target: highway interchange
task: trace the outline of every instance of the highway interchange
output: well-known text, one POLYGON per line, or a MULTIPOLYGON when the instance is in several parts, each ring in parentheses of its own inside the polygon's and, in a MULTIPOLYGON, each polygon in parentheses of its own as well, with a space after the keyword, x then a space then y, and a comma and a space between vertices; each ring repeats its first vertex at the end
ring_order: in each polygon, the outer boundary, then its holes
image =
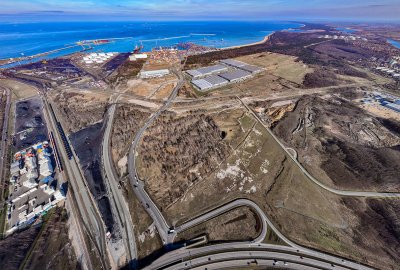
MULTIPOLYGON (((181 70, 173 70, 180 80, 162 107, 150 117, 141 129, 137 132, 129 150, 128 163, 129 178, 136 196, 153 220, 167 253, 145 268, 148 269, 218 269, 243 266, 254 264, 258 266, 282 266, 293 269, 371 269, 363 265, 299 246, 291 241, 281 234, 261 208, 251 200, 243 199, 235 200, 192 219, 185 223, 173 228, 168 223, 145 189, 145 182, 140 179, 136 169, 137 150, 142 137, 146 130, 172 103, 175 99, 179 90, 184 85, 184 78, 181 70), (231 210, 243 206, 249 207, 257 213, 262 225, 261 232, 257 238, 249 242, 230 243, 193 248, 189 247, 174 249, 174 238, 180 233, 231 210), (263 243, 268 230, 272 230, 286 245, 279 246, 263 243)), ((80 234, 86 233, 95 244, 96 249, 101 257, 102 268, 108 268, 107 258, 112 259, 112 252, 106 242, 106 233, 104 224, 94 199, 90 192, 79 166, 75 153, 70 160, 63 146, 63 139, 57 131, 57 122, 56 115, 51 112, 46 96, 43 96, 45 107, 44 113, 49 130, 52 130, 71 186, 73 190, 73 195, 68 195, 76 205, 72 210, 79 215, 83 222, 83 227, 78 227, 80 234)), ((102 152, 104 169, 107 177, 105 182, 110 199, 111 209, 121 230, 123 244, 127 260, 132 268, 137 268, 137 250, 134 229, 128 206, 118 186, 119 178, 114 168, 111 155, 110 142, 113 120, 117 105, 118 97, 110 100, 111 105, 108 110, 108 120, 104 135, 102 152)), ((307 172, 297 160, 252 110, 248 107, 246 103, 239 99, 248 110, 268 131, 300 169, 308 179, 320 187, 328 191, 341 196, 372 197, 387 198, 391 197, 400 198, 400 193, 390 193, 347 191, 336 190, 323 184, 307 172)), ((84 252, 89 257, 89 247, 83 246, 84 252)), ((119 262, 114 261, 110 266, 114 269, 119 262)), ((89 261, 87 267, 91 269, 89 261)))
POLYGON ((261 259, 260 264, 264 262, 267 264, 272 262, 271 267, 276 264, 276 258, 281 258, 288 261, 289 259, 293 262, 292 266, 287 266, 293 269, 329 269, 340 266, 334 269, 369 269, 368 267, 319 252, 304 248, 292 242, 279 232, 258 205, 250 200, 240 199, 219 207, 187 222, 175 228, 170 227, 158 208, 145 190, 145 183, 140 179, 136 169, 137 148, 144 133, 160 114, 165 111, 177 95, 184 82, 183 76, 181 72, 176 72, 179 78, 179 82, 164 105, 155 113, 148 120, 141 129, 137 132, 133 141, 129 152, 128 165, 129 177, 134 189, 135 194, 154 222, 164 245, 168 250, 172 247, 173 240, 177 234, 230 210, 242 206, 248 206, 255 210, 262 222, 262 231, 255 241, 247 242, 208 246, 199 248, 183 248, 169 252, 151 264, 145 269, 189 269, 199 266, 207 270, 211 260, 215 255, 218 262, 213 261, 211 266, 215 269, 219 269, 227 267, 232 267, 235 261, 242 261, 248 263, 250 259, 253 259, 255 253, 261 259), (266 235, 268 228, 274 231, 288 247, 284 246, 277 253, 271 254, 267 249, 261 252, 256 250, 270 247, 270 245, 262 243, 266 235), (205 249, 208 254, 206 258, 202 257, 196 257, 197 253, 200 256, 205 249), (250 253, 256 251, 253 255, 242 252, 247 249, 250 253), (241 251, 230 253, 233 249, 240 249, 241 251), (295 252, 296 255, 289 254, 295 252), (311 257, 304 258, 306 255, 311 257), (211 256, 209 254, 215 254, 211 256))

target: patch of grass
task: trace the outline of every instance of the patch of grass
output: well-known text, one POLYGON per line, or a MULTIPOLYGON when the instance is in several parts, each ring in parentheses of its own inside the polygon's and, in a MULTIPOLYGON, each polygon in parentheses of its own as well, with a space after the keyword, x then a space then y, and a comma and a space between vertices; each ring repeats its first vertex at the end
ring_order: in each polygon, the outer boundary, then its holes
POLYGON ((283 245, 287 245, 286 243, 282 241, 279 237, 273 230, 268 228, 267 230, 267 234, 263 242, 264 243, 270 244, 283 245))

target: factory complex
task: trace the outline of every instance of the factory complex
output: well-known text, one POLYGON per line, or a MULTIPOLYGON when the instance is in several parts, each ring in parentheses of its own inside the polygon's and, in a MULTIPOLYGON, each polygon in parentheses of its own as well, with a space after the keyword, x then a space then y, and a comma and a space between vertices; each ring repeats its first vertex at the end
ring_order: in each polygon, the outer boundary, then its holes
POLYGON ((83 63, 87 64, 85 65, 96 64, 102 64, 104 63, 117 54, 112 52, 111 52, 109 53, 91 53, 83 57, 83 63))
POLYGON ((24 150, 17 152, 14 156, 14 161, 11 165, 10 170, 10 181, 11 185, 10 194, 8 198, 8 223, 9 227, 8 234, 20 228, 34 223, 38 217, 45 213, 54 206, 65 199, 65 188, 61 185, 58 189, 57 181, 54 177, 54 161, 53 152, 47 141, 34 145, 24 150))
POLYGON ((400 98, 396 97, 392 95, 383 93, 376 91, 374 91, 361 100, 361 103, 366 104, 378 104, 384 108, 385 108, 389 109, 398 113, 400 113, 400 98))
POLYGON ((187 70, 186 72, 192 79, 192 85, 200 91, 205 91, 221 87, 229 84, 236 83, 246 80, 263 71, 264 69, 260 67, 256 66, 250 65, 246 63, 232 59, 226 59, 219 62, 221 63, 212 66, 191 70, 187 70))

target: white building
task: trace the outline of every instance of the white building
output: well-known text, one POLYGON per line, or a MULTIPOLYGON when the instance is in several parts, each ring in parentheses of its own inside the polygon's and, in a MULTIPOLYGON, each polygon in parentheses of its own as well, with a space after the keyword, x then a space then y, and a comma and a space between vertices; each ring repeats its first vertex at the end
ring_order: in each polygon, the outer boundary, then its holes
POLYGON ((132 54, 134 55, 130 55, 129 58, 130 61, 136 61, 138 59, 147 59, 148 57, 148 55, 146 54, 132 54))
POLYGON ((161 69, 161 70, 143 71, 140 72, 140 77, 143 78, 157 78, 165 76, 169 74, 170 73, 168 69, 161 69))

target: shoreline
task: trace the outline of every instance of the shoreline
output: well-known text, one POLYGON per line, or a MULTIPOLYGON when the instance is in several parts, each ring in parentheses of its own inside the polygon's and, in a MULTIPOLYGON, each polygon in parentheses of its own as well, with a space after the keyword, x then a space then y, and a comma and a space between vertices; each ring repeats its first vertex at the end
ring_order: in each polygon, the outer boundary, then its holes
POLYGON ((219 49, 222 50, 236 49, 241 48, 251 46, 263 44, 267 42, 274 33, 276 33, 275 30, 274 32, 266 36, 260 41, 255 42, 242 45, 238 45, 226 47, 219 49))
MULTIPOLYGON (((68 46, 70 47, 56 49, 48 52, 45 52, 30 56, 21 57, 5 59, 0 59, 0 69, 5 69, 9 68, 8 65, 12 65, 21 61, 27 61, 36 59, 38 61, 31 61, 34 62, 41 61, 38 58, 48 55, 55 52, 60 51, 67 49, 71 47, 75 47, 76 45, 74 46, 68 46)), ((237 49, 251 46, 263 44, 267 42, 270 38, 277 31, 274 31, 263 38, 262 40, 251 43, 226 47, 216 49, 221 51, 233 49, 237 49)), ((53 58, 57 58, 59 57, 55 57, 53 58)))

